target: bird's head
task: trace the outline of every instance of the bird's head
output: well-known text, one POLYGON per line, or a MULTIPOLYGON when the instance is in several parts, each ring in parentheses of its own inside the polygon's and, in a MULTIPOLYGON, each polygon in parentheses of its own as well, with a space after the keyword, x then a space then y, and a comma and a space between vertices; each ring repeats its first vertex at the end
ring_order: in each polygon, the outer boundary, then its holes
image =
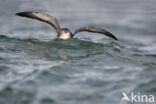
POLYGON ((59 38, 64 40, 68 40, 66 39, 72 38, 72 34, 69 29, 65 28, 62 28, 60 32, 59 38))

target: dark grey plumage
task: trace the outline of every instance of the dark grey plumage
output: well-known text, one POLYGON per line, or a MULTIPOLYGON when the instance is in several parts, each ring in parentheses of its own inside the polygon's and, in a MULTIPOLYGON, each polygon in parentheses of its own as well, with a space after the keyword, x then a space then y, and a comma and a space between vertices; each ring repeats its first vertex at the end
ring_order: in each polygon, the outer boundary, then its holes
POLYGON ((47 23, 51 25, 53 26, 51 27, 55 27, 54 28, 59 35, 60 28, 59 23, 58 23, 56 18, 52 16, 45 14, 44 14, 37 12, 19 12, 21 13, 16 13, 16 15, 24 17, 26 17, 39 20, 47 23))
POLYGON ((84 31, 90 32, 103 34, 107 36, 115 39, 116 40, 118 40, 114 35, 107 31, 103 29, 94 27, 83 27, 78 29, 72 34, 75 35, 77 33, 84 31))
POLYGON ((91 32, 95 33, 99 33, 107 36, 112 38, 116 40, 118 40, 114 35, 107 31, 103 29, 94 27, 83 27, 78 29, 72 34, 69 29, 65 28, 60 29, 62 28, 58 25, 60 24, 58 23, 56 18, 52 16, 45 14, 37 12, 32 12, 28 11, 30 12, 24 12, 16 13, 16 15, 29 18, 35 19, 45 22, 49 24, 56 30, 57 34, 57 36, 58 38, 66 40, 66 39, 73 38, 75 35, 76 34, 83 31, 91 32))

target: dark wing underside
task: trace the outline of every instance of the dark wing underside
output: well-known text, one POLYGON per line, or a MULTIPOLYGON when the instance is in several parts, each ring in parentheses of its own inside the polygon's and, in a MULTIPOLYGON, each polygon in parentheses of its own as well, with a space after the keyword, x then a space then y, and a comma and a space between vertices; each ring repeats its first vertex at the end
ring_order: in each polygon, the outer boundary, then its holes
POLYGON ((73 36, 77 33, 84 31, 90 32, 103 34, 116 40, 118 40, 114 35, 107 31, 103 29, 94 27, 83 27, 78 29, 74 32, 73 36))
POLYGON ((19 12, 21 13, 16 13, 16 15, 29 18, 36 19, 47 23, 51 25, 52 25, 52 27, 56 30, 57 34, 59 34, 60 28, 59 23, 58 23, 56 18, 52 16, 45 14, 37 12, 19 12))

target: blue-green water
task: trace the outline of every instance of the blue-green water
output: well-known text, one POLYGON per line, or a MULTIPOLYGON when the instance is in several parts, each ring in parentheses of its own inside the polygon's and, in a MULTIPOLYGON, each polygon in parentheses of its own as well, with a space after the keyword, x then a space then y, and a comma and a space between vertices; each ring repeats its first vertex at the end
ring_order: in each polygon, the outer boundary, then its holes
POLYGON ((106 1, 108 0, 99 1, 81 0, 76 2, 71 0, 67 1, 59 0, 55 1, 41 0, 32 0, 34 1, 26 0, 11 0, 13 1, 6 0, 4 1, 0 0, 0 48, 0 104, 121 104, 122 92, 126 92, 129 96, 131 92, 150 95, 154 95, 156 100, 156 19, 156 0, 150 0, 133 1, 127 0, 114 0, 106 1), (84 26, 97 26, 105 29, 113 33, 120 41, 114 41, 114 40, 98 34, 93 34, 85 32, 84 33, 80 33, 73 39, 65 41, 55 39, 56 33, 51 27, 41 22, 15 16, 14 13, 29 10, 40 11, 46 13, 48 13, 58 18, 59 23, 63 27, 69 27, 73 31, 77 28, 84 26))

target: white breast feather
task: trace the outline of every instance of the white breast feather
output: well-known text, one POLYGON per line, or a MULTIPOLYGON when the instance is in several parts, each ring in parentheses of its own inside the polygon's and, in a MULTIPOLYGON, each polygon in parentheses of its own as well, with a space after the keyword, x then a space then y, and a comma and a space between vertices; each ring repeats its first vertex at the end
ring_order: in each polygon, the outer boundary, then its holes
POLYGON ((68 33, 65 33, 61 34, 62 35, 58 38, 65 40, 71 38, 70 34, 68 33))

